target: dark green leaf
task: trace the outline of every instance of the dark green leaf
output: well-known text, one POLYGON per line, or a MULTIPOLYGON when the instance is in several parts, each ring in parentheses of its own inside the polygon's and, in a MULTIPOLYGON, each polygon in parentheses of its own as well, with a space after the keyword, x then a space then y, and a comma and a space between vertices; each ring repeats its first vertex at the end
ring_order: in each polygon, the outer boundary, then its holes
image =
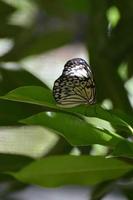
POLYGON ((41 8, 43 6, 45 10, 46 10, 49 15, 63 16, 67 16, 68 12, 70 14, 74 12, 85 13, 87 13, 89 4, 89 1, 87 0, 78 1, 74 0, 73 1, 69 0, 65 0, 59 1, 61 0, 56 0, 53 2, 45 0, 39 0, 39 4, 41 8))
POLYGON ((113 185, 114 187, 114 181, 107 181, 102 183, 101 183, 95 186, 92 192, 91 196, 91 200, 101 200, 112 188, 113 185))
POLYGON ((3 1, 0 1, 0 23, 2 23, 6 21, 11 13, 15 11, 15 8, 3 1))
POLYGON ((131 157, 132 159, 133 155, 133 142, 125 141, 121 141, 121 142, 117 144, 113 152, 113 155, 118 156, 122 156, 131 157))
POLYGON ((33 161, 33 159, 29 157, 18 155, 4 154, 0 154, 0 172, 15 171, 16 171, 27 165, 31 162, 33 161))
POLYGON ((25 118, 32 115, 42 111, 43 110, 42 107, 34 105, 30 104, 32 105, 25 104, 27 103, 14 102, 2 100, 0 98, 0 126, 18 125, 19 124, 18 121, 23 118, 25 118))
POLYGON ((1 23, 0 30, 0 38, 6 38, 15 39, 21 34, 24 29, 22 27, 14 25, 9 24, 1 23))

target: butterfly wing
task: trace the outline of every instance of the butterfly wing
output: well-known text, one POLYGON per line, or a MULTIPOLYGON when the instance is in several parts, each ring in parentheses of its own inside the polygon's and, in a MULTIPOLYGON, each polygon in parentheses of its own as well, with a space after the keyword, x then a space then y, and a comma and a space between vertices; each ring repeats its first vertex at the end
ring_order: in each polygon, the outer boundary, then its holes
POLYGON ((91 104, 95 103, 95 86, 92 73, 86 62, 85 61, 86 65, 74 63, 75 64, 69 63, 65 66, 65 67, 61 76, 55 81, 53 89, 53 95, 58 105, 65 107, 71 107, 76 106, 82 104, 91 104))

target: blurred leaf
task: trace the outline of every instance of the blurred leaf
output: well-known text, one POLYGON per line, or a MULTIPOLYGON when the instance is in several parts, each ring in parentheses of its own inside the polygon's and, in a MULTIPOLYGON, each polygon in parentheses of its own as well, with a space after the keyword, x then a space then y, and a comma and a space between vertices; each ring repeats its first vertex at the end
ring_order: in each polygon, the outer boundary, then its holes
POLYGON ((110 145, 114 146, 115 145, 120 141, 123 139, 118 136, 112 135, 95 128, 84 121, 72 115, 67 114, 63 113, 48 112, 43 112, 20 121, 23 123, 34 125, 40 125, 46 127, 47 127, 56 131, 63 136, 68 140, 70 144, 75 145, 81 145, 79 146, 93 144, 110 145))
POLYGON ((0 38, 10 38, 16 40, 17 37, 20 36, 20 35, 24 29, 22 27, 14 25, 9 24, 1 23, 0 30, 0 38))
POLYGON ((120 13, 117 7, 115 6, 110 7, 107 11, 107 18, 109 22, 109 23, 112 27, 112 28, 116 26, 120 18, 120 13))
POLYGON ((53 2, 46 0, 38 0, 38 1, 41 8, 43 5, 43 7, 47 12, 50 15, 63 16, 61 17, 66 16, 71 13, 76 12, 87 13, 88 11, 89 1, 87 0, 78 1, 74 0, 73 1, 69 0, 65 0, 59 1, 61 0, 56 0, 53 2))
POLYGON ((11 195, 16 192, 20 192, 19 191, 24 189, 28 186, 27 185, 22 183, 18 181, 12 176, 10 174, 10 176, 5 174, 5 173, 1 174, 0 175, 0 182, 1 180, 2 182, 1 176, 3 176, 3 183, 1 182, 0 184, 1 190, 0 194, 0 198, 3 200, 11 194, 11 195))
POLYGON ((59 47, 65 44, 70 42, 73 38, 73 33, 69 30, 63 30, 55 31, 38 35, 35 33, 33 34, 31 30, 29 32, 28 29, 22 37, 21 35, 21 40, 15 43, 15 45, 11 51, 2 57, 1 58, 2 61, 17 61, 27 56, 39 54, 49 50, 52 49, 59 47))
POLYGON ((4 200, 5 200, 5 198, 9 196, 11 193, 11 195, 16 192, 18 192, 25 189, 27 186, 27 185, 20 182, 16 181, 17 180, 12 177, 12 178, 13 179, 8 182, 4 182, 8 185, 6 187, 2 192, 1 190, 0 197, 1 199, 4 200))
POLYGON ((74 0, 73 1, 69 0, 63 0, 62 3, 63 5, 64 3, 64 6, 67 12, 69 11, 74 12, 79 12, 81 15, 81 13, 85 14, 86 13, 87 15, 88 11, 89 1, 87 0, 78 1, 74 0))
POLYGON ((27 71, 20 68, 19 67, 16 71, 15 69, 13 70, 6 69, 1 67, 0 70, 1 81, 0 82, 0 95, 2 95, 8 92, 9 92, 9 91, 21 86, 31 85, 42 86, 46 88, 49 88, 46 85, 37 78, 27 71))
POLYGON ((42 111, 43 110, 45 110, 40 106, 32 105, 31 103, 31 105, 24 103, 14 102, 2 100, 0 98, 0 126, 18 125, 19 124, 18 121, 23 118, 25 118, 32 115, 42 111))
POLYGON ((132 115, 130 115, 125 113, 121 110, 115 110, 113 111, 115 114, 116 115, 122 119, 133 127, 133 120, 132 115))
POLYGON ((33 159, 29 157, 18 155, 4 154, 0 154, 0 172, 15 171, 16 171, 20 169, 26 165, 30 164, 29 163, 33 161, 33 159))
POLYGON ((100 200, 111 190, 113 185, 114 185, 114 181, 107 181, 102 183, 101 183, 95 186, 92 192, 91 196, 91 200, 100 200))
POLYGON ((19 180, 26 183, 35 184, 46 187, 52 187, 70 184, 83 185, 93 185, 97 183, 101 182, 118 178, 133 169, 133 166, 129 164, 123 162, 112 158, 107 159, 103 157, 85 156, 53 156, 55 157, 51 157, 39 160, 34 162, 30 165, 15 173, 12 173, 13 176, 19 180))
POLYGON ((57 142, 54 146, 53 148, 49 149, 48 154, 47 152, 46 156, 51 155, 56 155, 69 154, 71 151, 73 147, 73 146, 68 143, 65 139, 66 138, 60 137, 59 138, 57 142))
POLYGON ((133 66, 132 68, 133 64, 133 54, 131 52, 131 56, 129 53, 128 64, 128 76, 130 79, 133 75, 133 66))
POLYGON ((132 200, 133 199, 132 186, 130 189, 130 185, 129 187, 126 188, 126 187, 121 190, 124 195, 127 199, 128 200, 132 200))
POLYGON ((50 150, 54 147, 58 140, 58 137, 53 133, 48 130, 38 126, 23 126, 19 127, 4 127, 0 128, 0 152, 2 153, 6 153, 22 155, 29 156, 35 158, 37 158, 47 154, 50 150))
MULTIPOLYGON (((122 63, 124 58, 125 58, 126 52, 132 43, 132 36, 130 37, 129 35, 132 35, 131 23, 132 20, 124 20, 120 12, 121 18, 116 27, 112 31, 110 36, 108 36, 108 23, 107 19, 106 14, 109 8, 109 2, 104 0, 101 1, 90 1, 89 7, 88 38, 88 44, 90 63, 93 67, 96 82, 97 90, 97 94, 98 102, 102 102, 106 97, 112 101, 114 108, 119 108, 126 112, 132 113, 132 109, 125 89, 123 83, 118 74, 117 71, 118 66, 122 63), (128 35, 128 38, 124 36, 128 35)), ((114 4, 117 5, 116 0, 114 4)), ((121 5, 120 1, 119 2, 121 5)), ((125 7, 124 10, 125 12, 125 7)))
POLYGON ((0 23, 2 23, 6 21, 11 13, 15 11, 15 8, 3 1, 0 1, 0 23))
POLYGON ((4 182, 8 182, 14 180, 14 179, 15 178, 10 175, 6 174, 2 172, 1 174, 0 172, 0 184, 4 182))
MULTIPOLYGON (((27 117, 31 115, 43 111, 41 110, 45 110, 40 106, 32 105, 28 105, 24 103, 12 102, 0 100, 0 126, 9 125, 14 125, 19 124, 18 121, 23 118, 27 117)), ((5 69, 1 67, 0 70, 0 74, 1 78, 0 83, 0 95, 2 95, 15 88, 19 86, 28 85, 35 85, 33 84, 39 85, 44 87, 48 87, 38 79, 28 72, 24 70, 20 69, 16 70, 15 69, 13 70, 5 69)))
POLYGON ((112 154, 112 155, 116 156, 120 156, 131 157, 132 159, 133 155, 133 143, 132 143, 128 141, 122 141, 118 143, 115 148, 112 154))

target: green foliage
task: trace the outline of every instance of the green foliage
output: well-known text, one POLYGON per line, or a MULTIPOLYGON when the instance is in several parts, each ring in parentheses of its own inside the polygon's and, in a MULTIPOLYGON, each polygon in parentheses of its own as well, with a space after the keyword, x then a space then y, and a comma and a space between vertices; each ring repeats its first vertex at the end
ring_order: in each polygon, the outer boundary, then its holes
POLYGON ((116 160, 112 158, 107 159, 103 157, 84 156, 53 156, 55 157, 51 157, 39 160, 24 168, 20 171, 16 173, 12 173, 12 175, 22 181, 29 183, 37 184, 43 186, 52 187, 69 184, 89 185, 93 185, 106 180, 115 179, 121 176, 128 171, 133 169, 132 165, 116 160), (42 177, 41 179, 39 178, 42 177))
POLYGON ((35 9, 29 9, 30 23, 24 22, 23 25, 13 23, 12 16, 19 11, 21 4, 12 1, 4 0, 0 2, 0 38, 7 38, 12 40, 14 44, 12 48, 4 54, 0 54, 0 184, 4 182, 8 182, 10 186, 10 190, 0 194, 0 198, 6 198, 9 193, 19 189, 23 189, 30 184, 34 184, 46 187, 53 187, 71 184, 86 185, 93 185, 92 200, 99 200, 116 186, 120 189, 125 196, 132 200, 131 189, 131 185, 127 184, 133 176, 133 128, 132 107, 129 98, 129 91, 125 88, 125 84, 133 74, 133 57, 132 53, 133 39, 133 31, 132 27, 133 15, 133 4, 132 0, 127 1, 85 0, 81 1, 59 0, 52 1, 46 0, 28 1, 29 5, 35 9), (35 77, 20 65, 20 61, 29 56, 38 55, 70 43, 77 41, 84 43, 88 48, 90 63, 93 67, 94 75, 96 82, 97 100, 97 104, 93 106, 84 105, 71 108, 62 108, 57 106, 53 98, 52 92, 45 83, 35 77), (96 156, 93 155, 95 143, 101 148, 104 146, 106 150, 102 155, 96 156), (109 99, 113 106, 113 110, 107 110, 103 108, 102 103, 105 99, 109 99), (17 67, 13 70, 6 67, 11 61, 15 63, 17 67), (72 155, 74 146, 78 149, 80 155, 72 155), (120 180, 122 180, 123 185, 121 187, 120 180), (24 138, 25 143, 21 144, 24 138), (30 135, 26 130, 30 130, 30 135))

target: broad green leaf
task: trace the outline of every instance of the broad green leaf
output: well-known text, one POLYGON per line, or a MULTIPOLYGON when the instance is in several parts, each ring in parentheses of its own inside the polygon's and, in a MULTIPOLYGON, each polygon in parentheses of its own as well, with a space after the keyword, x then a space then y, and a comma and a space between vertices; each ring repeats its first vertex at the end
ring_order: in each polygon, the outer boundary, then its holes
POLYGON ((12 174, 14 177, 23 182, 26 183, 34 184, 46 187, 52 187, 71 184, 82 185, 93 185, 104 181, 117 179, 118 178, 122 176, 126 173, 133 169, 133 166, 127 163, 111 158, 84 156, 56 156, 52 157, 52 156, 34 162, 28 166, 24 168, 18 172, 12 174))
POLYGON ((116 128, 122 127, 126 127, 127 131, 131 131, 132 130, 129 124, 122 119, 111 112, 111 114, 109 111, 105 110, 101 107, 99 105, 93 106, 84 105, 72 108, 61 108, 57 106, 52 95, 52 92, 49 90, 45 88, 37 86, 24 86, 26 87, 21 87, 14 90, 10 92, 1 98, 4 99, 15 101, 23 102, 40 105, 44 106, 50 109, 62 110, 63 111, 73 113, 78 113, 87 116, 91 117, 95 117, 103 119, 108 121, 113 124, 116 128))
POLYGON ((80 119, 73 115, 70 115, 66 113, 56 112, 43 112, 36 115, 30 117, 20 121, 23 123, 34 125, 39 125, 52 129, 56 131, 63 136, 73 145, 85 145, 94 144, 109 145, 114 146, 119 142, 123 139, 122 138, 114 134, 104 132, 96 128, 84 121, 80 119))
POLYGON ((21 87, 14 90, 10 92, 6 95, 0 98, 14 101, 24 102, 28 103, 35 104, 52 108, 55 108, 56 106, 53 98, 52 97, 51 91, 42 87, 38 86, 23 86, 25 87, 21 87))
POLYGON ((127 140, 112 132, 107 131, 98 129, 89 124, 73 115, 70 115, 66 113, 56 112, 43 112, 20 121, 23 123, 31 125, 40 125, 48 128, 51 129, 60 135, 61 135, 66 138, 67 141, 71 144, 75 146, 85 146, 91 144, 97 144, 109 146, 113 148, 113 152, 112 154, 116 156, 128 156, 132 157, 133 155, 133 143, 127 140))

